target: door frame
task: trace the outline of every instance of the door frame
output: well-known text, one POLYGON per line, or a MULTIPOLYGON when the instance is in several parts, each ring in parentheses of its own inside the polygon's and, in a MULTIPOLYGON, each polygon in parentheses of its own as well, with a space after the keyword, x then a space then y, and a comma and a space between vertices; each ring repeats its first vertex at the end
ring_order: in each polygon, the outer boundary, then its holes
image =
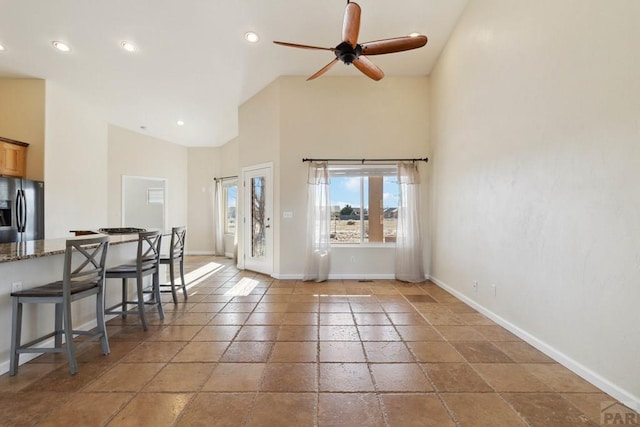
POLYGON ((241 202, 242 209, 240 213, 242 220, 242 227, 238 227, 238 244, 239 248, 238 265, 238 269, 246 269, 247 266, 245 260, 249 249, 246 244, 247 240, 247 231, 249 227, 250 218, 247 211, 247 200, 248 194, 251 190, 247 186, 247 178, 253 172, 263 169, 268 169, 270 176, 270 186, 267 184, 265 195, 267 214, 270 219, 270 226, 266 231, 266 250, 268 255, 264 264, 265 268, 262 271, 258 270, 251 270, 271 276, 273 274, 274 260, 274 215, 274 205, 273 201, 274 189, 274 171, 273 162, 267 162, 244 167, 241 169, 241 178, 238 183, 239 193, 238 199, 243 201, 241 202))

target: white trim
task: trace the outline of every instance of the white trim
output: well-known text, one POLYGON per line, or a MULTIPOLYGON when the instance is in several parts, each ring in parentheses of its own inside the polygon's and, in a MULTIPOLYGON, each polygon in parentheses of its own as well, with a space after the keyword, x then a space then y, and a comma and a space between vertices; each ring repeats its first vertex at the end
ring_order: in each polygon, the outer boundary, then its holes
POLYGON ((334 249, 355 249, 353 248, 359 249, 363 248, 376 249, 384 249, 395 250, 396 246, 395 242, 370 242, 372 243, 366 242, 361 243, 331 243, 331 248, 334 249))
POLYGON ((304 275, 302 274, 272 274, 274 275, 270 276, 277 280, 303 280, 304 275))
MULTIPOLYGON (((243 191, 238 193, 238 204, 236 212, 236 222, 238 223, 240 218, 242 218, 242 234, 238 246, 238 269, 247 269, 247 264, 250 270, 274 277, 275 270, 275 258, 274 254, 276 237, 274 231, 277 215, 274 202, 275 192, 274 162, 266 162, 264 163, 246 166, 241 169, 241 179, 237 186, 243 191), (250 197, 250 191, 246 187, 246 183, 249 175, 260 172, 262 170, 267 170, 270 182, 268 183, 265 196, 265 202, 266 212, 269 218, 273 218, 273 223, 270 228, 266 233, 266 256, 264 262, 251 260, 251 262, 247 263, 247 258, 248 246, 246 241, 249 236, 247 232, 250 226, 247 222, 247 210, 245 209, 249 204, 246 197, 250 197), (242 203, 240 203, 240 195, 242 198, 242 203), (238 210, 240 205, 242 205, 242 209, 238 210)), ((236 225, 236 233, 240 229, 236 225)))
POLYGON ((634 410, 640 411, 640 397, 634 395, 630 392, 621 388, 609 380, 561 352, 540 339, 503 318, 435 277, 430 276, 431 281, 500 325, 556 361, 600 389, 634 410))
POLYGON ((191 256, 189 255, 198 256, 207 255, 211 256, 215 256, 215 253, 212 251, 196 251, 186 250, 185 253, 186 256, 191 256))
POLYGON ((340 273, 332 274, 330 273, 328 277, 329 280, 391 280, 395 279, 395 274, 346 274, 340 273))
POLYGON ((262 163, 249 166, 246 166, 242 168, 242 175, 246 172, 267 168, 273 168, 273 162, 264 162, 266 163, 262 163))
MULTIPOLYGON (((395 274, 342 274, 329 274, 328 280, 391 280, 395 279, 395 274)), ((303 280, 304 276, 303 274, 278 274, 276 275, 272 275, 275 279, 282 280, 303 280)))

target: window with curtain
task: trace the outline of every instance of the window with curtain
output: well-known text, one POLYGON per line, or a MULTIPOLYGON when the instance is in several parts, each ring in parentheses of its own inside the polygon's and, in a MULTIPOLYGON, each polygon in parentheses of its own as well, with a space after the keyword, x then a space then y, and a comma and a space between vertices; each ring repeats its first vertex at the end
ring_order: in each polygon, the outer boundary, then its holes
POLYGON ((397 237, 395 259, 395 276, 397 280, 416 283, 425 281, 425 277, 422 244, 420 201, 420 180, 418 166, 415 162, 398 162, 399 203, 397 227, 397 237))
POLYGON ((346 244, 393 244, 396 240, 396 233, 398 213, 399 193, 398 179, 397 174, 398 170, 396 165, 331 165, 329 168, 331 203, 330 242, 335 245, 346 244))
POLYGON ((330 244, 329 240, 330 210, 330 195, 328 166, 326 162, 314 162, 309 164, 307 184, 307 226, 304 281, 313 280, 319 282, 327 280, 330 266, 330 244))
POLYGON ((237 181, 233 180, 234 181, 228 181, 223 183, 223 189, 224 211, 225 215, 224 220, 224 230, 225 234, 235 234, 236 230, 237 195, 238 190, 237 181))
MULTIPOLYGON (((213 236, 214 254, 220 256, 230 252, 232 248, 225 248, 225 234, 236 236, 237 184, 237 179, 215 179, 214 183, 213 202, 213 236)), ((234 245, 233 252, 235 257, 236 240, 234 237, 234 245)))

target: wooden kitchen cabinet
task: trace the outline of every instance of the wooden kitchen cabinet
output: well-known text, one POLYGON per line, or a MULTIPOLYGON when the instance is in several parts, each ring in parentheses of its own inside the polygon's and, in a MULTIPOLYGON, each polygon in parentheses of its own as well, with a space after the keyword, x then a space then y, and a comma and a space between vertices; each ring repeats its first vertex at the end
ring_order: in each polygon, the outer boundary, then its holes
POLYGON ((22 142, 0 137, 0 175, 18 177, 25 177, 26 173, 26 151, 29 144, 22 142))

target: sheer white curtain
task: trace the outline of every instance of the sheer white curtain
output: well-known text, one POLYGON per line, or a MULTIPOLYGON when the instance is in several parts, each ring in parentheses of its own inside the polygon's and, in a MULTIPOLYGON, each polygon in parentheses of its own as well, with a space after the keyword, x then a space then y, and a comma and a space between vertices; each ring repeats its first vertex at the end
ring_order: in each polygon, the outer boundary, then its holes
POLYGON ((327 280, 329 271, 330 257, 330 205, 328 165, 325 161, 309 164, 308 179, 308 196, 306 250, 304 281, 314 280, 318 282, 327 280))
POLYGON ((398 212, 395 266, 395 276, 397 280, 416 283, 425 281, 420 220, 420 183, 418 165, 414 162, 398 162, 398 181, 400 193, 398 212))
POLYGON ((214 249, 214 254, 218 256, 224 256, 225 253, 224 248, 224 223, 225 219, 224 210, 224 194, 223 183, 221 179, 216 179, 214 184, 213 205, 213 227, 214 249))

